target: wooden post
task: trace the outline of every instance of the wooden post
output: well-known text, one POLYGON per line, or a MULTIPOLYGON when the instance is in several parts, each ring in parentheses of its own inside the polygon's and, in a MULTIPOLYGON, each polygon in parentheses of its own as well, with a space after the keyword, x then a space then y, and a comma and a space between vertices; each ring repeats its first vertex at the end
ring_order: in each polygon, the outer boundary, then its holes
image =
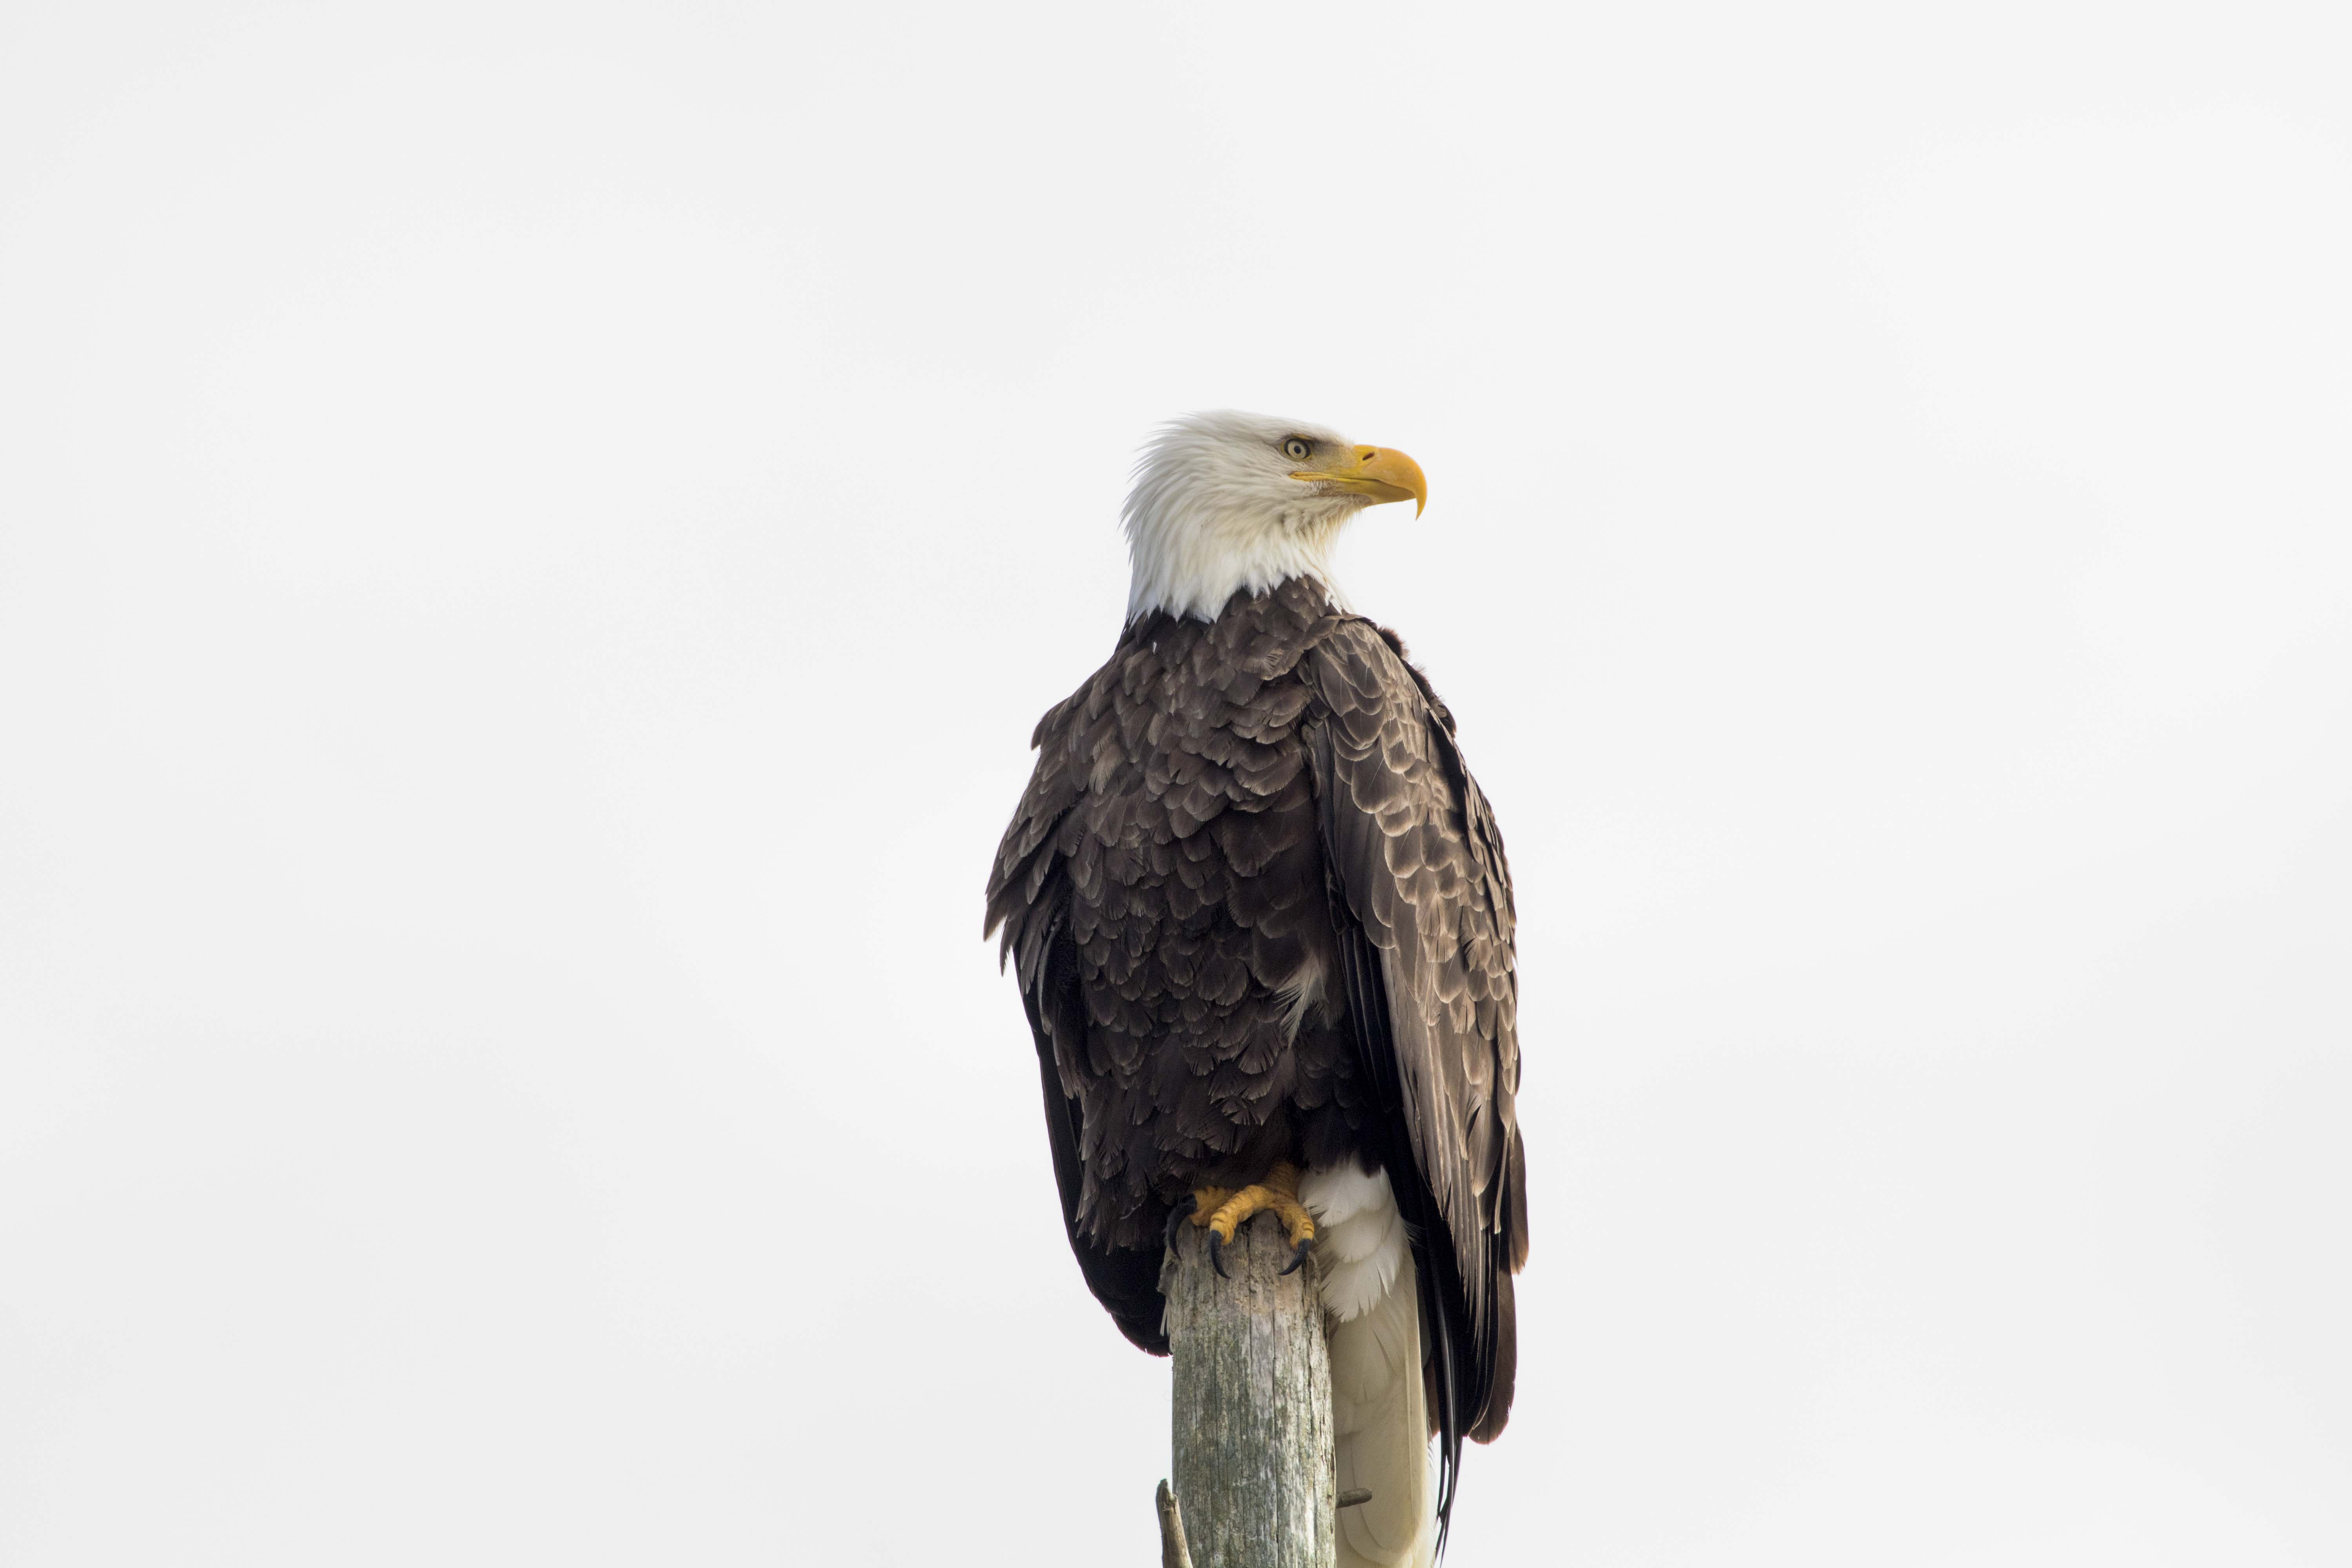
POLYGON ((1183 1226, 1179 1251, 1165 1261, 1161 1279, 1173 1363, 1173 1483, 1194 1568, 1331 1568, 1335 1561, 1335 1467, 1328 1353, 1313 1261, 1286 1278, 1279 1275, 1293 1256, 1276 1220, 1265 1215, 1244 1226, 1223 1254, 1231 1279, 1220 1279, 1211 1267, 1205 1233, 1183 1226))

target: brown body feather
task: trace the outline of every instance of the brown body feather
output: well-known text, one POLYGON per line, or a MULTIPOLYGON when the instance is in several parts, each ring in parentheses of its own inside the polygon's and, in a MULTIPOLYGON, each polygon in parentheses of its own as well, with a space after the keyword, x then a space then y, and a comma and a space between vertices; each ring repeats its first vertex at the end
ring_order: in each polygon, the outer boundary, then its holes
POLYGON ((1170 1208, 1195 1187, 1255 1179, 1275 1158, 1386 1167, 1416 1245, 1430 1399, 1450 1482, 1462 1436, 1490 1440, 1508 1416, 1516 1359, 1512 1279, 1528 1252, 1524 1163, 1513 1105, 1518 1080, 1512 902, 1500 832, 1454 742, 1452 719, 1391 633, 1331 607, 1321 584, 1297 577, 1263 595, 1236 595, 1213 623, 1149 613, 1128 626, 1109 661, 1036 726, 1036 770, 1003 841, 988 889, 988 930, 1001 925, 1035 1035, 1050 1139, 1070 1240, 1091 1288, 1131 1341, 1164 1354, 1157 1275, 1170 1208), (1321 998, 1301 1013, 1295 1001, 1302 983, 1321 998))

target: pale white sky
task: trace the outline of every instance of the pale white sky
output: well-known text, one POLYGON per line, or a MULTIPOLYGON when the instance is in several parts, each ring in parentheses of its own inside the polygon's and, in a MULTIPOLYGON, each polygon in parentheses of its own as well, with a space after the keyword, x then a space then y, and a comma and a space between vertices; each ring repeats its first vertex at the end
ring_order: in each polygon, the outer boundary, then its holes
POLYGON ((2037 4, 1921 7, 15 5, 0 22, 0 1548, 10 1564, 1150 1563, 1166 1369, 1126 1347, 1086 1293, 1060 1235, 1021 1009, 979 938, 982 882, 1038 715, 1106 655, 1125 599, 1115 515, 1131 451, 1158 418, 1214 405, 1289 413, 1413 453, 1432 478, 1429 513, 1370 512, 1344 552, 1355 602, 1403 631, 1449 700, 1509 838, 1519 889, 1534 1245, 1513 1427, 1466 1467, 1454 1564, 2338 1564, 2352 1556, 2352 108, 2335 7, 2037 4))

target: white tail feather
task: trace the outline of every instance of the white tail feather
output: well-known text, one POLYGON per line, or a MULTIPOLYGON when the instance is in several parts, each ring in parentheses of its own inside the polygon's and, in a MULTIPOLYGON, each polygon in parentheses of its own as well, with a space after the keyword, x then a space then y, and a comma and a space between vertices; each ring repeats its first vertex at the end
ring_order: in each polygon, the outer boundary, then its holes
POLYGON ((1386 1173, 1367 1175, 1349 1165, 1310 1172, 1300 1184, 1301 1201, 1318 1216, 1318 1250, 1327 1321, 1339 1491, 1369 1489, 1370 1500, 1339 1512, 1337 1568, 1427 1568, 1434 1558, 1434 1503, 1428 1462, 1428 1432, 1414 1269, 1386 1173))

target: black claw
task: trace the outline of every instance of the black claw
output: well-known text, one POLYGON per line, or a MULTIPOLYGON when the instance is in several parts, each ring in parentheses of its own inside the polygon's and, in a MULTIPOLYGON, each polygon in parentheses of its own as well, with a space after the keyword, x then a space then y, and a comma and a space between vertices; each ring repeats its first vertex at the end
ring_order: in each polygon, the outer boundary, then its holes
POLYGON ((1305 1262, 1313 1244, 1311 1237, 1299 1240, 1294 1245, 1294 1259, 1280 1271, 1280 1276, 1286 1277, 1298 1269, 1305 1262))
POLYGON ((1165 1246, 1170 1252, 1180 1252, 1181 1225, 1197 1210, 1198 1201, 1196 1195, 1187 1193, 1171 1210, 1165 1229, 1165 1246))
POLYGON ((1222 1258, 1223 1245, 1222 1237, 1213 1229, 1210 1233, 1210 1256, 1214 1271, 1222 1278, 1231 1279, 1222 1258))

